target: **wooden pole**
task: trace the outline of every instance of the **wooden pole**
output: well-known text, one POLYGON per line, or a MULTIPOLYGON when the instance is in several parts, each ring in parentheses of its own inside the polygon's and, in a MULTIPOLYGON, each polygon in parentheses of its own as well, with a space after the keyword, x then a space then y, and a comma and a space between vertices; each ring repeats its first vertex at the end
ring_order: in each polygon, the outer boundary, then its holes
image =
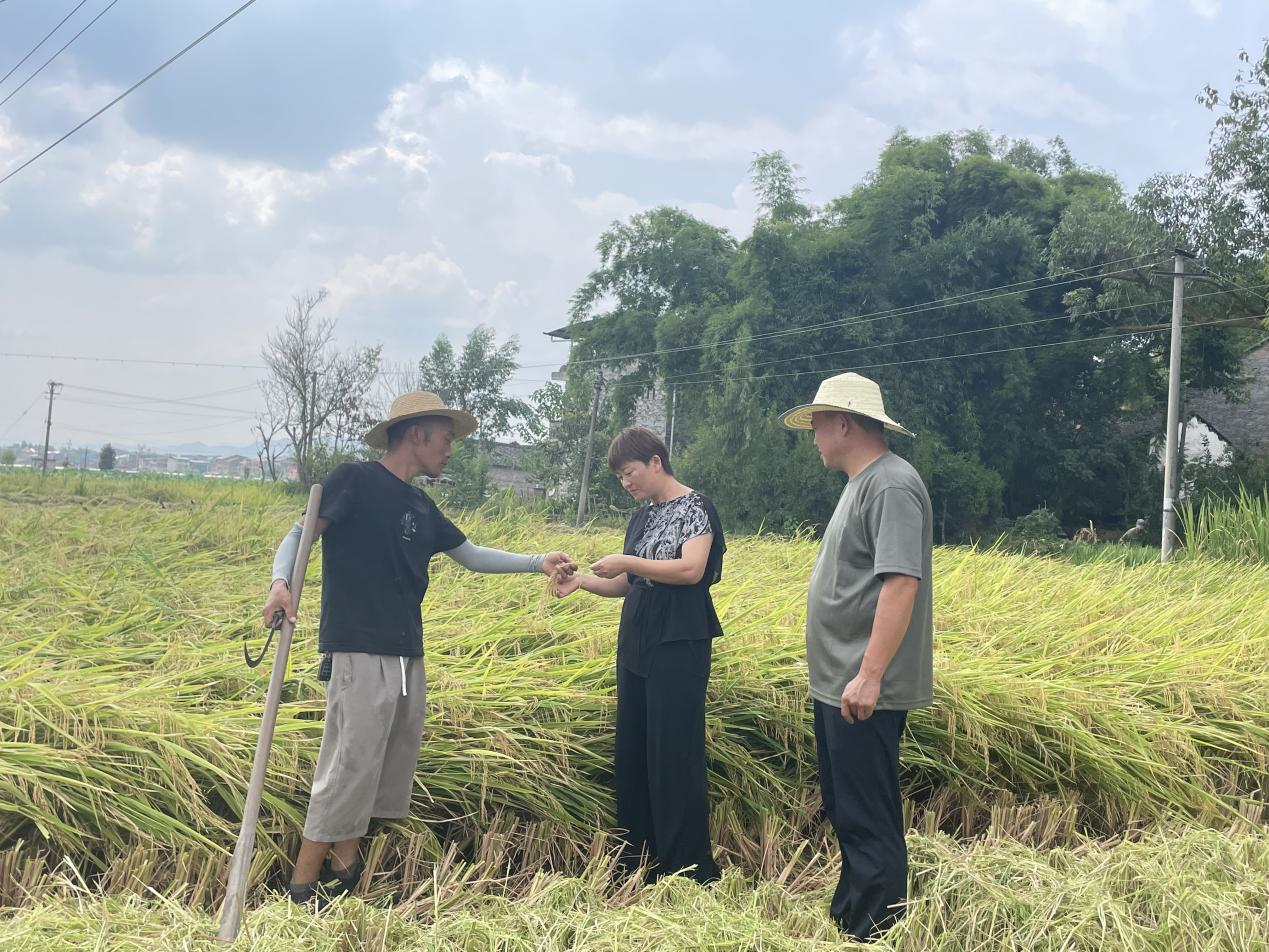
MULTIPOLYGON (((283 619, 268 689, 238 838, 231 862, 218 939, 223 942, 233 942, 237 937, 245 902, 261 798, 294 628, 289 619, 283 619)), ((320 508, 321 486, 317 484, 311 487, 305 514, 300 544, 290 581, 293 613, 298 614, 304 579, 320 508)))

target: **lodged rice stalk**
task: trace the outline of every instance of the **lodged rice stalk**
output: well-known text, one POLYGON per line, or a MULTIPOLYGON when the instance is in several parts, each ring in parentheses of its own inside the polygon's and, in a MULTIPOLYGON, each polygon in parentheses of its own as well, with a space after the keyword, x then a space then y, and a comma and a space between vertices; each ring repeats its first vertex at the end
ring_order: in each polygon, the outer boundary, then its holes
MULTIPOLYGON (((258 616, 274 547, 303 504, 269 486, 89 479, 87 487, 0 480, 0 836, 0 896, 16 894, 38 871, 69 863, 85 877, 145 886, 187 881, 200 902, 215 894, 242 807, 268 671, 243 666, 239 638, 263 636, 258 616)), ((1177 820, 1217 827, 1262 816, 1269 777, 1269 566, 1188 561, 1172 565, 1084 564, 944 548, 935 556, 936 706, 912 715, 904 752, 906 789, 926 826, 970 835, 1013 815, 1018 824, 1104 835, 1177 820)), ((610 771, 616 602, 579 595, 553 601, 531 577, 472 575, 440 556, 424 611, 429 680, 429 717, 411 818, 391 828, 413 854, 392 858, 392 870, 438 861, 457 842, 469 858, 488 848, 505 816, 531 831, 506 840, 507 862, 576 870, 611 819, 610 771)), ((725 856, 752 869, 763 863, 753 847, 777 816, 795 839, 816 831, 813 746, 802 636, 806 580, 816 551, 812 539, 734 537, 715 596, 727 635, 716 644, 707 726, 716 837, 725 856)), ((300 622, 265 791, 255 880, 276 882, 300 827, 320 736, 323 702, 314 653, 320 572, 314 567, 300 622)), ((522 552, 561 547, 585 562, 619 549, 619 529, 564 529, 530 513, 492 508, 455 518, 477 542, 522 552)))
MULTIPOLYGON (((1071 849, 1041 851, 1006 840, 959 844, 943 835, 909 837, 913 890, 907 915, 873 949, 897 952, 993 952, 997 950, 1229 952, 1264 949, 1269 931, 1269 841, 1263 831, 1168 830, 1119 844, 1078 843, 1071 849)), ((629 882, 610 883, 610 864, 599 858, 573 876, 540 873, 508 889, 496 869, 458 863, 437 865, 431 876, 389 910, 374 900, 345 899, 316 917, 277 897, 248 913, 234 950, 405 951, 559 952, 578 950, 697 952, 753 950, 823 952, 847 947, 824 913, 837 871, 832 855, 815 850, 757 881, 733 869, 709 889, 677 876, 641 890, 629 882)), ((81 950, 215 949, 213 916, 162 896, 95 897, 69 877, 35 907, 0 918, 0 946, 11 952, 75 952, 81 950)))

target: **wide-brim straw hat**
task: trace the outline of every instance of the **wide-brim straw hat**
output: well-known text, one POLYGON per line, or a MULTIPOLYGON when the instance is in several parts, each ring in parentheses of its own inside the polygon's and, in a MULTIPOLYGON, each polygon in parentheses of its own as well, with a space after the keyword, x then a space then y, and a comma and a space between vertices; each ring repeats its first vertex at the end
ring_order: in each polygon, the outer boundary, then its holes
POLYGON ((888 429, 912 437, 916 435, 886 414, 880 388, 875 382, 856 373, 848 372, 823 380, 812 403, 796 407, 781 415, 780 422, 789 429, 800 430, 812 430, 812 414, 817 411, 834 412, 847 412, 878 420, 888 429))
POLYGON ((474 433, 479 425, 475 417, 464 411, 447 407, 436 394, 428 391, 418 390, 406 393, 395 399, 391 406, 388 417, 376 425, 364 435, 363 441, 374 449, 387 450, 387 431, 394 424, 406 420, 424 417, 443 417, 453 421, 455 439, 462 439, 474 433))

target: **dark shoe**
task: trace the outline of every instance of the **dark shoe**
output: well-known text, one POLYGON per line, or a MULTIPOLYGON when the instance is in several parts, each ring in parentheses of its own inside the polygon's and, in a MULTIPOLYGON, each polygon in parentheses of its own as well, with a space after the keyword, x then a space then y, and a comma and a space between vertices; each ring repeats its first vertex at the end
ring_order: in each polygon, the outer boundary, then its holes
POLYGON ((327 891, 327 895, 332 900, 340 896, 351 894, 356 888, 364 871, 364 863, 359 859, 350 866, 340 871, 335 870, 328 859, 323 865, 323 882, 330 887, 327 891))
POLYGON ((313 882, 302 884, 292 882, 288 884, 287 890, 291 902, 297 905, 306 905, 317 897, 317 883, 313 882))

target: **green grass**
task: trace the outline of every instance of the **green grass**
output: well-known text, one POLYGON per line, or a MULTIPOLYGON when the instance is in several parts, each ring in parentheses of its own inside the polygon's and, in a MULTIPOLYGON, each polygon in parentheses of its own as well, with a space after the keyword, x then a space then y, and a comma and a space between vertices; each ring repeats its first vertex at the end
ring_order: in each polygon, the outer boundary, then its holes
POLYGON ((1179 517, 1185 542, 1185 550, 1189 555, 1212 559, 1269 563, 1269 488, 1264 489, 1257 497, 1240 485, 1238 498, 1232 499, 1210 499, 1196 505, 1190 500, 1183 501, 1179 509, 1179 517))

